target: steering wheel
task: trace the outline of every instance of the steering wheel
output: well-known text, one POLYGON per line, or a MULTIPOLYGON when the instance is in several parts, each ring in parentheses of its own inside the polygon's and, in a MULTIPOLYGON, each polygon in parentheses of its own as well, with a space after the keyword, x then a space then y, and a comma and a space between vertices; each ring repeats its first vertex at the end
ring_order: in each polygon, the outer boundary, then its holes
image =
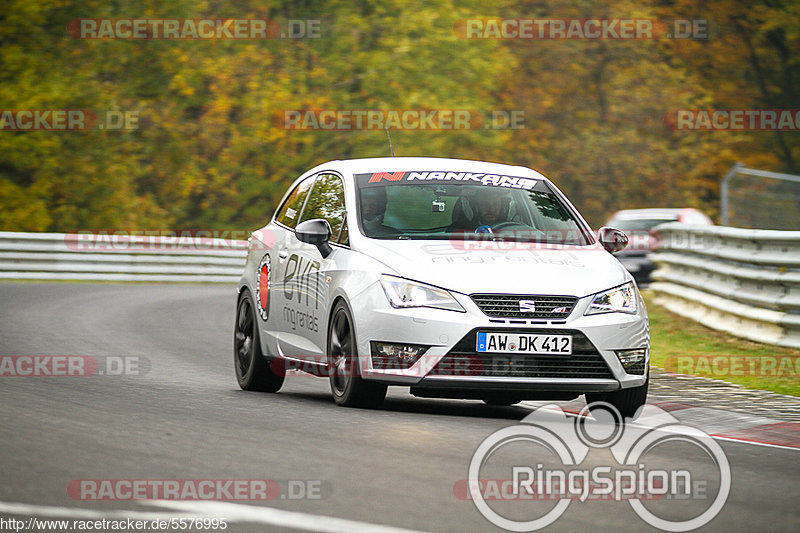
POLYGON ((515 226, 519 226, 519 223, 514 221, 505 221, 492 226, 491 227, 493 231, 494 232, 508 227, 515 226))
POLYGON ((482 225, 475 229, 475 233, 493 233, 498 230, 501 230, 508 227, 515 226, 519 225, 519 223, 512 221, 506 221, 493 225, 482 225))

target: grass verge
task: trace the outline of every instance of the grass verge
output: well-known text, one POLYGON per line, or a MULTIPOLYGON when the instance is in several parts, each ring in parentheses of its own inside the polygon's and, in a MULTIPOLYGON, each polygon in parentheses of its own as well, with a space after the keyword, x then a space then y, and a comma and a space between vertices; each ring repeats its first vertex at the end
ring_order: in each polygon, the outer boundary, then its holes
POLYGON ((651 339, 651 364, 669 371, 714 378, 752 388, 800 397, 800 350, 764 344, 736 337, 729 334, 708 328, 692 320, 673 313, 652 302, 653 295, 644 291, 649 316, 651 339))

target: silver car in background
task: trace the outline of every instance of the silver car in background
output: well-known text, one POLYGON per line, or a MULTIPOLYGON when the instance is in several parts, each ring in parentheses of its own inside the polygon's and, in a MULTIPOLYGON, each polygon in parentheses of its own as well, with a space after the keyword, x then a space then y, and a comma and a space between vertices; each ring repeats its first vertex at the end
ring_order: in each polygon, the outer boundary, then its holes
POLYGON ((524 167, 451 159, 394 157, 327 162, 306 172, 292 184, 270 222, 251 235, 245 272, 239 283, 234 342, 234 366, 239 385, 245 390, 279 391, 287 374, 297 371, 328 378, 335 403, 347 406, 380 406, 389 385, 406 386, 418 397, 480 399, 490 404, 509 405, 527 399, 571 399, 585 393, 590 401, 605 400, 629 418, 644 404, 648 388, 649 330, 646 309, 633 278, 612 255, 628 242, 623 232, 602 227, 597 236, 555 185, 540 173, 524 167))
POLYGON ((711 219, 699 210, 692 208, 645 208, 623 210, 615 212, 605 225, 624 231, 629 240, 629 245, 617 254, 617 258, 632 275, 639 284, 645 284, 651 281, 651 275, 655 267, 650 254, 660 245, 659 236, 655 230, 658 225, 673 222, 678 222, 693 225, 713 225, 711 219))

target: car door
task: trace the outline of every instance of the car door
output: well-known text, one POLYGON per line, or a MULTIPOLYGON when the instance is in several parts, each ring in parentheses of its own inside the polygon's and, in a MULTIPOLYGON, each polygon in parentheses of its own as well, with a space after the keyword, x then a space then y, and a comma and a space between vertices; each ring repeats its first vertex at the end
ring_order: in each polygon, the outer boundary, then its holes
POLYGON ((325 356, 327 348, 327 313, 329 308, 328 273, 335 268, 337 258, 341 256, 343 249, 336 245, 343 233, 345 215, 343 181, 338 175, 331 173, 320 173, 317 177, 298 222, 316 219, 325 219, 332 228, 331 241, 334 245, 333 252, 324 259, 317 247, 300 241, 293 235, 286 239, 285 261, 281 270, 283 287, 282 296, 284 302, 282 328, 279 334, 279 345, 284 356, 300 359, 318 361, 325 356))
POLYGON ((285 301, 283 288, 286 262, 289 255, 288 250, 295 238, 294 229, 299 220, 302 209, 317 176, 311 176, 298 183, 292 190, 277 211, 273 221, 263 230, 254 233, 254 238, 261 238, 265 241, 260 244, 263 250, 260 257, 254 287, 256 301, 262 320, 262 345, 270 354, 275 353, 282 355, 278 341, 279 334, 285 327, 284 322, 287 318, 284 313, 285 301))

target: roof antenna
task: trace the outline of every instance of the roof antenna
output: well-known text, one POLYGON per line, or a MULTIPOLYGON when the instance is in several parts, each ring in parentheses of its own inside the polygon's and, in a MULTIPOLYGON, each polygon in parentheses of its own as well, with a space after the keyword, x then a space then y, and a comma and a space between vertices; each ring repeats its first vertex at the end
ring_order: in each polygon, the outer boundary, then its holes
POLYGON ((389 131, 389 127, 387 126, 386 125, 385 129, 389 142, 391 154, 393 158, 395 156, 392 144, 391 137, 389 131))

